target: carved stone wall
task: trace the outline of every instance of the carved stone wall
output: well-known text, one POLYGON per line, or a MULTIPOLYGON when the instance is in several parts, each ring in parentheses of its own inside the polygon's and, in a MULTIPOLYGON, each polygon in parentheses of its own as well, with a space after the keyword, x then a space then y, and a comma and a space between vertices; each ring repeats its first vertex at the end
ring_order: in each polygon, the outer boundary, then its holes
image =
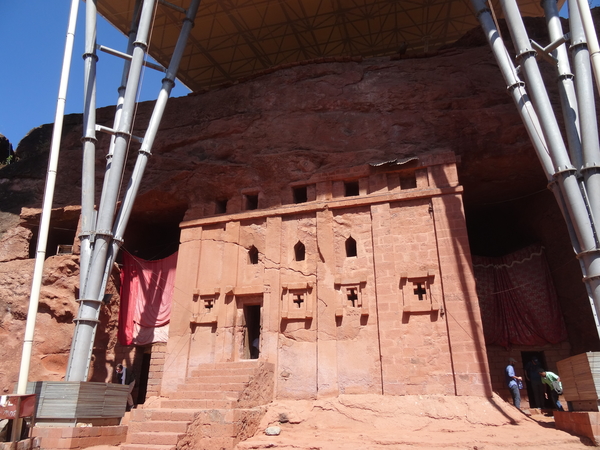
MULTIPOLYGON (((350 171, 313 174, 304 185, 315 186, 314 198, 307 195, 276 208, 248 210, 182 222, 182 239, 162 390, 163 394, 200 364, 258 358, 275 364, 275 391, 278 398, 311 398, 348 393, 492 395, 471 265, 461 194, 452 153, 442 153, 390 164, 356 166, 350 171), (252 341, 259 342, 260 355, 253 355, 252 341)), ((239 186, 239 199, 243 199, 245 186, 239 186)), ((290 193, 299 186, 289 186, 290 193)))

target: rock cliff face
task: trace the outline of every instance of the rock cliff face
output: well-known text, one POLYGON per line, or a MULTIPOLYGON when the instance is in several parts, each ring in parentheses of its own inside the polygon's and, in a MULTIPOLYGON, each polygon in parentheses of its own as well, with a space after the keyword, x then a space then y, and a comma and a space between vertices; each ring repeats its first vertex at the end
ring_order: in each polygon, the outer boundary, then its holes
MULTIPOLYGON (((261 185, 264 208, 286 203, 289 182, 305 180, 314 174, 441 151, 452 151, 460 157, 459 178, 464 188, 464 199, 472 252, 484 255, 499 255, 536 241, 545 246, 567 323, 574 353, 598 346, 581 276, 569 243, 566 230, 531 145, 490 52, 477 32, 439 54, 422 58, 319 61, 279 69, 227 87, 170 100, 153 151, 125 239, 124 249, 147 259, 165 256, 178 247, 178 222, 214 214, 216 201, 227 200, 228 213, 241 209, 241 190, 261 185)), ((2 360, 18 361, 33 261, 30 245, 35 245, 36 223, 31 217, 18 218, 22 207, 40 208, 51 133, 50 124, 35 129, 21 141, 16 151, 18 161, 0 170, 0 290, 2 360)), ((42 337, 36 339, 33 377, 61 377, 76 313, 77 256, 55 256, 48 260, 39 322, 42 337)), ((53 216, 51 239, 52 245, 73 243, 78 218, 69 207, 80 204, 81 172, 81 115, 66 116, 54 205, 59 208, 53 216)), ((97 344, 99 354, 114 347, 114 327, 117 295, 105 313, 104 322, 110 324, 97 344)), ((108 136, 99 136, 96 183, 98 193, 101 187, 108 136)), ((152 110, 152 103, 143 103, 138 106, 135 135, 143 135, 152 110)), ((8 389, 16 379, 16 367, 0 375, 0 388, 8 389)), ((98 123, 111 126, 114 107, 98 110, 98 123)), ((105 362, 97 367, 95 380, 109 375, 105 362)), ((130 155, 136 156, 137 144, 131 144, 130 155)))

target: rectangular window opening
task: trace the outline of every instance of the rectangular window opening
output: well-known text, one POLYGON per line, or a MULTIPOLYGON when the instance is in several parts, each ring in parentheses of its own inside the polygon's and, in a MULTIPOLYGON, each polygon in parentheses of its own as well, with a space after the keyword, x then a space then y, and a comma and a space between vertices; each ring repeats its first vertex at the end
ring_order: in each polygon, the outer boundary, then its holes
POLYGON ((293 188, 293 199, 294 203, 298 204, 299 203, 304 203, 308 201, 307 188, 306 186, 300 186, 302 187, 297 187, 293 188))
POLYGON ((412 171, 412 173, 405 174, 401 174, 400 177, 400 186, 401 190, 412 189, 418 188, 417 187, 416 173, 412 171))
POLYGON ((226 199, 217 199, 215 205, 215 214, 223 214, 227 212, 227 204, 228 200, 226 199))
POLYGON ((356 196, 358 196, 360 192, 359 189, 359 182, 357 181, 352 181, 348 182, 344 182, 345 193, 345 197, 356 196))
POLYGON ((254 210, 258 209, 258 194, 246 194, 245 196, 244 194, 245 202, 245 210, 254 210))

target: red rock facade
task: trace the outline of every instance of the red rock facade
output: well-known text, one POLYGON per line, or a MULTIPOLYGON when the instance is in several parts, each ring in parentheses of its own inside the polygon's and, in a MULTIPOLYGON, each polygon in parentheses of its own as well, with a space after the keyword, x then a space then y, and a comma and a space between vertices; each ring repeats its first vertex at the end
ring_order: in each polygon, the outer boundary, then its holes
POLYGON ((259 358, 275 364, 275 390, 277 398, 313 398, 341 393, 431 394, 492 396, 478 304, 474 286, 461 194, 453 153, 447 152, 360 166, 336 172, 314 174, 304 182, 291 182, 281 196, 281 206, 261 209, 265 201, 261 186, 239 186, 237 198, 215 198, 214 215, 183 222, 172 317, 162 385, 163 396, 201 364, 259 358))

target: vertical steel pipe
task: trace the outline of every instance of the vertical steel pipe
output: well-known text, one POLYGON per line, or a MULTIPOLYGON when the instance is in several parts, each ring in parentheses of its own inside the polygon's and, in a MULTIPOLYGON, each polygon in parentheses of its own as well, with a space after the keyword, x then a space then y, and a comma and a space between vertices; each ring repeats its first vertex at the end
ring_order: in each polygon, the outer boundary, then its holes
MULTIPOLYGON (((577 173, 570 160, 540 74, 535 57, 535 53, 526 34, 522 19, 514 0, 501 1, 521 66, 533 104, 533 108, 525 110, 523 105, 529 100, 522 84, 515 84, 513 91, 524 89, 522 94, 513 95, 516 104, 545 172, 553 179, 549 184, 563 213, 575 251, 580 262, 599 335, 600 331, 598 319, 600 308, 600 260, 596 246, 594 226, 585 196, 577 180, 577 173), (535 136, 539 131, 544 136, 535 136), (552 166, 547 165, 550 158, 552 166)), ((500 50, 504 48, 488 8, 482 0, 471 0, 474 8, 509 89, 516 76, 511 67, 510 57, 500 50)))
MULTIPOLYGON (((564 123, 567 137, 567 145, 571 161, 578 171, 582 165, 582 156, 578 115, 577 98, 573 81, 574 75, 572 74, 567 51, 565 44, 561 44, 553 53, 556 59, 556 69, 558 73, 558 86, 564 123)), ((545 12, 546 21, 549 33, 550 41, 554 42, 560 39, 564 36, 556 0, 543 0, 542 5, 545 12)))
MULTIPOLYGON (((30 367, 36 321, 38 310, 42 279, 55 186, 66 101, 78 12, 79 0, 72 0, 71 3, 64 50, 55 116, 50 151, 39 230, 33 276, 23 344, 22 355, 17 386, 17 394, 26 394, 30 367)), ((22 426, 22 420, 14 420, 12 435, 13 440, 18 440, 22 426)))
MULTIPOLYGON (((128 76, 131 65, 131 61, 127 59, 124 62, 120 85, 117 90, 118 96, 116 104, 115 117, 113 123, 113 129, 117 128, 119 124, 124 101, 128 76)), ((132 20, 131 27, 128 34, 128 41, 126 53, 132 55, 139 25, 140 15, 142 3, 143 0, 136 0, 132 20)), ((106 170, 104 180, 103 192, 110 177, 109 174, 112 165, 111 162, 114 151, 115 139, 115 135, 111 136, 109 149, 106 156, 106 170)))
POLYGON ((600 92, 600 47, 597 35, 591 14, 590 8, 587 0, 576 0, 580 15, 582 20, 588 46, 595 78, 597 90, 600 92))
POLYGON ((17 394, 25 394, 27 385, 33 343, 35 324, 39 302, 39 298, 44 264, 54 191, 60 146, 68 83, 75 34, 79 0, 72 0, 70 10, 58 95, 46 181, 41 219, 38 238, 32 286, 23 345, 23 350, 17 388, 17 394))
POLYGON ((575 231, 583 249, 595 249, 595 241, 588 209, 580 190, 576 176, 576 171, 570 160, 555 116, 540 73, 535 54, 526 32, 515 0, 500 0, 517 52, 517 56, 523 70, 528 91, 538 117, 554 166, 556 174, 556 179, 566 200, 566 206, 572 219, 575 231))
POLYGON ((594 93, 593 81, 588 48, 579 10, 575 2, 571 0, 569 4, 569 20, 571 32, 571 51, 575 75, 575 84, 578 101, 578 108, 581 127, 581 137, 583 157, 583 164, 579 170, 583 176, 585 188, 594 223, 600 219, 600 150, 594 93))
POLYGON ((85 381, 87 378, 103 293, 101 289, 105 271, 107 255, 112 243, 112 229, 131 132, 139 82, 148 45, 148 39, 155 7, 155 0, 144 0, 141 13, 139 28, 136 36, 120 120, 116 130, 113 156, 110 162, 110 170, 102 192, 96 223, 95 238, 90 265, 84 291, 81 295, 80 304, 69 360, 66 377, 66 381, 85 381))
POLYGON ((96 48, 96 35, 97 15, 96 0, 87 0, 86 6, 85 42, 84 61, 84 83, 83 142, 82 185, 81 233, 80 238, 81 247, 80 254, 80 292, 84 292, 88 271, 92 248, 93 231, 95 227, 95 159, 97 139, 95 134, 96 114, 96 65, 97 61, 96 48))
POLYGON ((553 164, 548 152, 547 147, 537 116, 526 92, 524 88, 524 84, 519 78, 505 46, 501 38, 497 29, 490 10, 485 4, 484 0, 471 0, 477 17, 481 25, 505 81, 507 89, 515 104, 528 133, 530 139, 534 146, 536 153, 548 180, 550 182, 555 173, 553 164))
POLYGON ((162 86, 153 110, 152 115, 136 160, 135 166, 113 229, 114 238, 103 281, 103 290, 106 286, 110 273, 109 269, 113 264, 123 240, 124 234, 143 175, 146 165, 151 153, 155 138, 173 87, 189 34, 193 27, 200 0, 192 0, 184 18, 180 33, 169 66, 166 71, 165 77, 162 81, 162 86))

